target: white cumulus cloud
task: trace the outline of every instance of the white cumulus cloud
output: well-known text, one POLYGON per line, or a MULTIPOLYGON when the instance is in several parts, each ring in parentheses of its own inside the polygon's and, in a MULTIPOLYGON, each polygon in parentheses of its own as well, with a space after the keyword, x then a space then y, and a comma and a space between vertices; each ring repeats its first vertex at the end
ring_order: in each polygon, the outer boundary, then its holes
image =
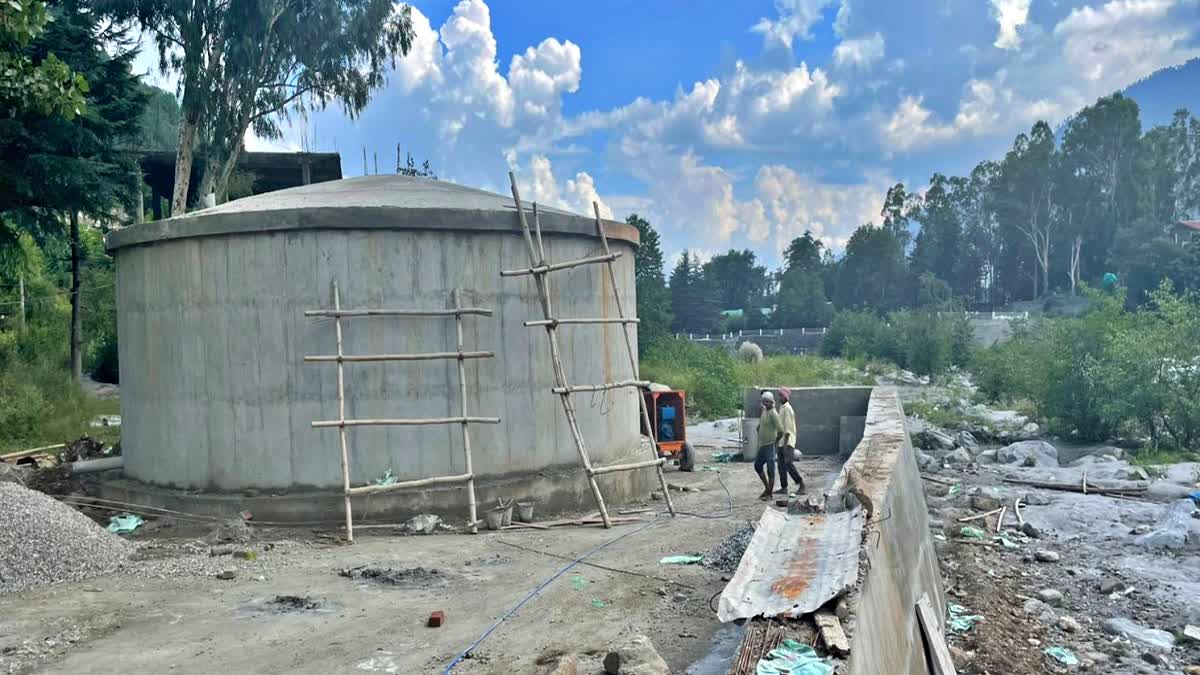
POLYGON ((835 47, 833 55, 835 64, 841 67, 849 67, 865 69, 880 61, 884 57, 885 49, 885 39, 882 33, 877 32, 869 36, 844 40, 835 47))
POLYGON ((998 31, 994 46, 1000 49, 1018 49, 1021 44, 1021 36, 1017 30, 1027 22, 1030 6, 1032 0, 991 0, 994 15, 999 25, 998 31))

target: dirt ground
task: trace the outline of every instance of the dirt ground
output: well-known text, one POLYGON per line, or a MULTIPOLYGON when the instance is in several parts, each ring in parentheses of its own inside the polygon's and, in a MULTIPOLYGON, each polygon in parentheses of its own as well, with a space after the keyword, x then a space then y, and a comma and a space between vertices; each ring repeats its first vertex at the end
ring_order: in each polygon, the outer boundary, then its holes
MULTIPOLYGON (((719 471, 668 472, 669 482, 690 491, 671 491, 677 509, 710 517, 654 515, 665 506, 661 501, 622 505, 622 509, 646 508, 646 522, 603 529, 510 530, 497 533, 408 536, 364 532, 349 546, 312 531, 255 529, 253 541, 233 548, 254 551, 255 561, 211 556, 213 547, 200 542, 207 530, 175 522, 148 525, 139 559, 124 572, 79 583, 40 588, 0 597, 0 672, 153 672, 438 673, 538 586, 586 551, 620 537, 587 559, 591 563, 626 570, 629 574, 580 565, 557 578, 492 631, 452 672, 467 674, 538 673, 538 662, 563 652, 583 654, 581 673, 602 672, 600 662, 608 648, 636 634, 648 635, 673 672, 724 672, 712 645, 730 643, 730 629, 721 627, 709 602, 724 586, 721 573, 699 565, 670 566, 657 563, 663 556, 708 550, 746 521, 757 521, 765 505, 756 498, 761 489, 749 463, 710 463, 714 448, 701 448, 698 460, 719 471), (398 569, 425 568, 391 583, 338 575, 339 570, 364 566, 398 569), (436 609, 446 613, 442 628, 426 628, 426 618, 436 609), (233 580, 217 579, 214 570, 237 568, 233 580)), ((799 464, 813 491, 831 483, 840 464, 834 459, 806 459, 799 464)), ((701 441, 706 431, 717 446, 723 429, 710 425, 692 437, 701 441)))

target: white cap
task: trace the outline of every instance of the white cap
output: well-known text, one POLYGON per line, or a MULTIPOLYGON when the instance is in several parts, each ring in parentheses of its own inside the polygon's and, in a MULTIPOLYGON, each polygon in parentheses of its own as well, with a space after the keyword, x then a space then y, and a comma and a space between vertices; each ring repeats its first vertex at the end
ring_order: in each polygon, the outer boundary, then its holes
POLYGON ((774 394, 770 391, 763 391, 760 398, 761 401, 769 401, 774 402, 774 394))

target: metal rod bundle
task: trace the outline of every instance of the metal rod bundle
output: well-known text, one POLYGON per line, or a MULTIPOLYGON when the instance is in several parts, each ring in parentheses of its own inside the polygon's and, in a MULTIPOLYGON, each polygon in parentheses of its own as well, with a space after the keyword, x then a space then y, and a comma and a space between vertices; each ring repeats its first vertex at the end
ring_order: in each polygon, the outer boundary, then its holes
POLYGON ((546 260, 537 206, 533 205, 534 232, 530 228, 514 174, 510 171, 509 176, 514 200, 530 258, 530 269, 502 271, 501 276, 531 275, 534 279, 543 313, 543 320, 525 322, 525 326, 540 326, 545 327, 549 343, 556 386, 552 388, 553 393, 558 394, 582 465, 605 527, 612 527, 612 521, 595 477, 608 473, 654 467, 669 511, 675 513, 662 468, 663 462, 653 435, 644 398, 639 389, 637 393, 643 424, 650 430, 653 456, 651 460, 604 467, 593 467, 578 422, 572 395, 579 392, 607 391, 619 388, 648 386, 638 376, 638 365, 629 326, 637 323, 637 319, 625 319, 612 262, 621 255, 611 251, 596 207, 596 226, 603 245, 603 255, 548 265, 546 260), (631 362, 633 380, 591 385, 569 385, 563 365, 557 332, 558 326, 567 324, 618 324, 622 327, 631 362), (550 299, 549 273, 590 264, 606 264, 616 302, 618 319, 592 318, 559 319, 554 317, 550 299))
POLYGON ((500 418, 468 415, 465 363, 468 359, 493 358, 495 353, 488 351, 464 351, 463 315, 491 317, 491 309, 462 307, 459 289, 451 292, 454 308, 445 310, 359 309, 346 311, 341 308, 339 289, 335 279, 333 283, 333 310, 305 310, 305 317, 334 317, 336 341, 336 355, 304 356, 304 362, 331 362, 337 365, 338 418, 334 420, 319 420, 311 423, 314 428, 337 427, 339 432, 346 532, 348 541, 353 542, 352 496, 466 483, 469 510, 468 525, 472 533, 477 531, 478 521, 469 424, 499 424, 500 418), (346 419, 345 410, 344 363, 442 360, 452 359, 457 361, 460 405, 460 415, 451 417, 398 419, 346 419), (457 424, 462 426, 465 473, 459 475, 434 477, 377 485, 351 487, 346 427, 373 426, 409 426, 457 424), (425 317, 454 317, 456 332, 456 351, 408 354, 344 355, 341 319, 370 316, 425 317))

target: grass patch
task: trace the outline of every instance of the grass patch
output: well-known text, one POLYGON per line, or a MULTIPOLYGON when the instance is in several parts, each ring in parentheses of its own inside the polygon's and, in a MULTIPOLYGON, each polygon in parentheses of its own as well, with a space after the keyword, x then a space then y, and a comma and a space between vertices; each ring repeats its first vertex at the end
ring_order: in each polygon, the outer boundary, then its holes
POLYGON ((1159 449, 1143 448, 1131 454, 1128 461, 1131 465, 1143 467, 1149 473, 1153 473, 1151 469, 1160 469, 1165 473, 1161 466, 1171 464, 1200 461, 1200 456, 1193 452, 1184 450, 1160 448, 1159 449))
POLYGON ((828 385, 861 385, 873 383, 873 378, 844 360, 805 355, 801 356, 772 356, 753 363, 741 362, 725 350, 701 345, 686 340, 672 339, 656 344, 641 362, 639 371, 644 379, 686 391, 689 403, 689 413, 697 418, 710 419, 732 416, 741 408, 744 389, 758 385, 817 386, 828 385))

